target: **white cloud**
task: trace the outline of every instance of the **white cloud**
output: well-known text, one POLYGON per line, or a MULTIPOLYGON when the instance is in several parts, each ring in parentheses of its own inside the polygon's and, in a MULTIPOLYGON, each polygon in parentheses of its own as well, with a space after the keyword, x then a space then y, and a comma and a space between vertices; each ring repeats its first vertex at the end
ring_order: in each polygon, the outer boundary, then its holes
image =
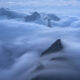
MULTIPOLYGON (((59 22, 59 27, 49 28, 45 26, 40 25, 33 23, 26 23, 21 21, 11 20, 6 20, 8 19, 4 20, 0 19, 0 30, 3 32, 0 32, 0 35, 6 39, 4 40, 9 39, 9 43, 8 41, 6 46, 6 43, 4 46, 8 47, 6 48, 13 51, 12 52, 14 56, 20 55, 22 55, 18 53, 22 53, 23 54, 23 55, 24 56, 19 56, 21 57, 14 60, 16 61, 14 65, 14 66, 9 69, 3 70, 2 68, 0 71, 0 80, 13 80, 11 79, 16 80, 24 80, 23 77, 23 76, 27 77, 27 74, 31 72, 30 71, 33 66, 32 64, 37 65, 38 60, 37 62, 38 55, 41 55, 38 53, 40 53, 49 47, 49 45, 51 45, 56 39, 61 38, 64 43, 63 44, 67 47, 64 47, 68 49, 66 50, 70 52, 70 54, 66 54, 65 52, 64 56, 65 54, 69 56, 71 55, 72 57, 69 58, 75 57, 74 55, 78 56, 79 55, 80 55, 76 53, 78 52, 80 53, 80 37, 79 32, 80 34, 80 29, 79 27, 75 28, 73 28, 73 26, 70 26, 70 29, 69 27, 65 28, 61 27, 60 24, 66 24, 66 25, 70 23, 74 23, 75 25, 76 27, 76 24, 75 24, 73 20, 73 18, 66 17, 69 18, 65 20, 65 18, 60 18, 64 21, 59 22), (23 53, 25 49, 26 50, 27 50, 24 55, 24 53, 23 53), (12 40, 11 37, 14 37, 12 40), (75 52, 76 54, 73 53, 75 52), (72 51, 74 52, 71 52, 72 51), (16 79, 17 78, 19 79, 16 79)), ((6 56, 5 54, 4 56, 2 52, 2 55, 0 57, 2 57, 2 60, 6 60, 4 61, 4 65, 6 63, 7 65, 6 56)), ((75 58, 73 62, 74 63, 79 62, 80 58, 75 58)), ((1 46, 0 45, 0 50, 4 51, 2 42, 0 42, 1 46)), ((13 4, 13 2, 10 2, 10 4, 13 4)), ((80 66, 80 65, 76 65, 77 67, 80 66)), ((11 58, 7 56, 8 59, 11 58)), ((73 70, 72 68, 71 70, 73 70)))
POLYGON ((14 6, 12 5, 16 6, 14 5, 19 6, 38 6, 36 7, 41 6, 53 6, 51 5, 56 6, 66 6, 70 5, 75 6, 80 6, 80 2, 77 0, 22 0, 18 1, 6 1, 8 2, 4 1, 6 2, 2 1, 1 2, 0 4, 4 4, 2 3, 7 4, 14 6))
POLYGON ((67 0, 69 1, 65 0, 55 0, 57 1, 53 0, 39 0, 41 1, 37 0, 27 0, 29 1, 22 0, 24 1, 15 2, 17 1, 13 2, 9 2, 7 3, 18 5, 32 5, 30 4, 37 5, 42 5, 40 6, 45 5, 43 6, 47 5, 51 5, 55 6, 53 5, 60 6, 64 6, 62 5, 66 6, 64 5, 70 5, 70 4, 74 6, 76 5, 77 6, 78 5, 79 7, 80 3, 80 2, 76 0, 67 0), (44 4, 43 5, 43 3, 44 3, 44 4))

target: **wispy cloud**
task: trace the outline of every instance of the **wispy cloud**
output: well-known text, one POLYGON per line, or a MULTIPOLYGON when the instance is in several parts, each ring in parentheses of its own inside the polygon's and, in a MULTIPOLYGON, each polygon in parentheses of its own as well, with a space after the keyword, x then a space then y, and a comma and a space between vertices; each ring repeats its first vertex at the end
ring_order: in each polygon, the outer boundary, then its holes
POLYGON ((42 6, 45 5, 43 6, 47 5, 60 6, 66 6, 70 5, 75 6, 80 6, 80 1, 79 3, 80 0, 25 0, 27 1, 23 0, 18 1, 20 2, 15 1, 11 1, 7 2, 8 4, 13 5, 22 5, 20 6, 31 5, 29 6, 34 5, 42 6), (43 3, 44 3, 44 4, 43 5, 43 3))
POLYGON ((75 6, 80 6, 80 0, 18 0, 20 1, 14 0, 15 1, 11 0, 13 1, 9 0, 8 0, 4 2, 4 0, 2 1, 0 1, 1 3, 0 4, 4 3, 4 6, 6 4, 10 5, 14 6, 12 5, 23 6, 27 6, 27 5, 31 6, 35 5, 36 6, 44 6, 42 5, 47 6, 48 5, 49 6, 53 5, 54 6, 66 6, 70 5, 75 6))
POLYGON ((74 12, 72 11, 76 12, 77 11, 79 12, 80 4, 80 0, 10 0, 4 1, 6 0, 0 0, 0 7, 7 7, 15 9, 20 9, 21 10, 26 9, 30 11, 33 10, 31 11, 35 10, 39 10, 40 12, 40 10, 44 11, 47 10, 52 11, 53 9, 56 10, 54 9, 58 10, 60 7, 60 10, 64 9, 64 10, 68 9, 69 12, 74 12), (75 11, 75 10, 76 10, 76 11, 75 11))

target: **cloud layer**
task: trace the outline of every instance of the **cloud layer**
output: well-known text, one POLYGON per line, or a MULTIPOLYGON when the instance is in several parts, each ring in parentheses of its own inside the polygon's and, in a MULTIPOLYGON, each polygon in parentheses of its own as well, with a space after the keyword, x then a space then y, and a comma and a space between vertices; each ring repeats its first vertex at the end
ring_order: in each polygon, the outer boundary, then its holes
POLYGON ((16 9, 21 10, 23 10, 23 8, 27 10, 23 12, 36 10, 41 11, 48 11, 46 12, 56 11, 60 10, 60 12, 66 12, 64 13, 68 12, 72 12, 71 11, 74 13, 75 12, 76 13, 80 13, 79 11, 80 5, 80 1, 78 0, 18 0, 20 1, 16 0, 11 0, 3 1, 5 0, 0 0, 0 7, 6 7, 6 5, 9 9, 10 8, 18 10, 16 9))

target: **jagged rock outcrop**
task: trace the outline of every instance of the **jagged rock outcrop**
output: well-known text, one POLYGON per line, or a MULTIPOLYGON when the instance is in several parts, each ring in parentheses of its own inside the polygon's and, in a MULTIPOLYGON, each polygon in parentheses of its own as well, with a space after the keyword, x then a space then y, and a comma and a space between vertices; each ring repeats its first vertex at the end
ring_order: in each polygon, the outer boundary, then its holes
POLYGON ((25 21, 28 22, 36 21, 37 20, 41 17, 39 13, 38 12, 34 12, 32 15, 26 16, 26 17, 25 21))
POLYGON ((50 46, 52 47, 50 47, 45 51, 41 54, 41 56, 52 53, 60 51, 63 49, 63 46, 61 42, 61 39, 57 39, 59 40, 55 40, 57 41, 55 42, 50 46))
POLYGON ((59 17, 54 14, 43 14, 43 19, 44 23, 46 23, 48 27, 52 27, 54 22, 56 21, 57 22, 61 20, 59 17), (47 22, 48 23, 45 22, 46 20, 47 22))
POLYGON ((48 14, 48 18, 54 21, 59 21, 61 19, 59 17, 53 14, 48 14))
POLYGON ((10 11, 9 9, 5 8, 0 8, 0 16, 4 16, 8 18, 9 19, 20 18, 25 17, 23 15, 18 13, 14 11, 10 11))

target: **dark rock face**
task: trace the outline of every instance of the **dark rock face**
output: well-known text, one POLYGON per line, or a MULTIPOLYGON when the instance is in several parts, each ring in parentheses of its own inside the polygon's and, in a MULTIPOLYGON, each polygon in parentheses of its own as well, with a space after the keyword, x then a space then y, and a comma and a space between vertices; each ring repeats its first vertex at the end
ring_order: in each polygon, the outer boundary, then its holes
POLYGON ((16 14, 15 16, 14 12, 10 11, 7 9, 1 8, 0 10, 0 14, 1 16, 5 16, 9 18, 16 18, 16 14))
POLYGON ((40 18, 41 17, 39 13, 38 12, 34 12, 32 15, 26 16, 26 17, 25 21, 29 22, 34 21, 40 18))
POLYGON ((45 51, 41 54, 41 56, 55 52, 61 51, 63 48, 63 46, 60 39, 57 39, 59 40, 55 40, 57 41, 50 46, 52 47, 50 47, 45 51))
POLYGON ((21 18, 24 17, 20 14, 14 11, 12 11, 6 8, 0 8, 0 16, 5 16, 9 19, 21 18))
POLYGON ((48 14, 48 18, 55 21, 59 21, 60 19, 60 18, 53 14, 48 14))

